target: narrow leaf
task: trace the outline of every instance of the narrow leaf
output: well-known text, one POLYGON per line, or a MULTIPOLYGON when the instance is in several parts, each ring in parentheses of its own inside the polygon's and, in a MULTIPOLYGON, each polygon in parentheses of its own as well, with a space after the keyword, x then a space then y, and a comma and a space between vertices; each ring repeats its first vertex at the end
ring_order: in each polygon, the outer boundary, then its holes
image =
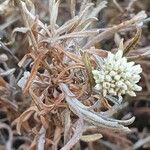
POLYGON ((84 130, 84 124, 83 119, 80 118, 76 123, 76 128, 74 132, 74 135, 72 137, 64 147, 59 150, 68 150, 72 148, 79 140, 84 130))
POLYGON ((83 53, 83 56, 82 56, 85 66, 87 73, 89 81, 90 86, 91 90, 94 85, 95 84, 92 72, 92 68, 89 56, 87 53, 83 53))
POLYGON ((141 28, 137 28, 137 31, 134 37, 127 43, 125 48, 124 51, 124 55, 128 53, 132 48, 136 46, 141 36, 142 29, 141 28))

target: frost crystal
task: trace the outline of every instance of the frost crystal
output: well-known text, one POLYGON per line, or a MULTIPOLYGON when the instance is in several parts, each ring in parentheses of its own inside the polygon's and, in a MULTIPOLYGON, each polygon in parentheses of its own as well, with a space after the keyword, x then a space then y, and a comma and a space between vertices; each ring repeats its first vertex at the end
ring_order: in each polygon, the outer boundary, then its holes
POLYGON ((100 70, 94 70, 92 71, 94 79, 95 79, 96 86, 95 87, 96 90, 102 91, 103 96, 110 95, 116 95, 120 96, 125 94, 129 94, 131 96, 136 96, 135 92, 133 91, 141 91, 142 89, 141 87, 137 85, 140 79, 141 78, 139 74, 142 72, 142 69, 140 65, 133 65, 136 63, 132 62, 127 62, 127 60, 124 56, 123 58, 123 51, 121 50, 117 50, 119 51, 115 54, 111 54, 113 53, 109 52, 107 58, 104 59, 103 68, 100 70))

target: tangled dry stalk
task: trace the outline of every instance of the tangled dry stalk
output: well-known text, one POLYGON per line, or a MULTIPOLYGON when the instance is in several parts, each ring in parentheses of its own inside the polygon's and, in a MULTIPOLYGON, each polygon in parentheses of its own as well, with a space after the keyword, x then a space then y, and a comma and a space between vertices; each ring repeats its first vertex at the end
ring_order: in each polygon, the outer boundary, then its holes
MULTIPOLYGON (((101 10, 107 6, 107 2, 103 1, 96 6, 92 3, 90 3, 85 0, 81 3, 78 11, 76 11, 76 0, 70 0, 71 19, 66 22, 61 26, 57 25, 57 20, 59 19, 58 12, 61 1, 50 0, 49 2, 50 20, 49 18, 50 24, 48 25, 44 24, 35 13, 34 4, 29 0, 25 2, 20 0, 16 0, 12 1, 8 0, 1 5, 3 9, 11 6, 10 12, 18 12, 22 15, 18 18, 22 20, 23 27, 16 27, 13 31, 11 37, 11 42, 7 43, 6 45, 14 44, 17 33, 25 34, 25 39, 28 44, 27 50, 29 53, 25 54, 23 58, 19 62, 13 54, 11 54, 21 68, 15 80, 22 89, 24 96, 23 100, 27 102, 26 110, 19 113, 19 105, 8 100, 15 87, 10 86, 1 76, 0 80, 3 93, 1 97, 1 103, 6 104, 7 109, 11 108, 15 119, 12 123, 12 127, 16 127, 17 133, 22 134, 31 134, 29 136, 33 140, 28 141, 21 147, 24 149, 35 149, 40 150, 47 149, 58 150, 56 149, 66 150, 70 149, 81 140, 87 142, 92 142, 98 140, 103 137, 104 134, 115 137, 117 132, 120 136, 120 140, 129 145, 131 144, 125 137, 125 133, 130 132, 129 128, 124 126, 132 124, 136 117, 132 117, 125 120, 120 120, 114 119, 113 115, 123 107, 121 97, 114 97, 110 95, 104 97, 93 88, 95 84, 92 73, 92 69, 96 67, 99 63, 98 59, 103 59, 107 57, 107 51, 94 46, 98 43, 113 36, 117 32, 121 32, 125 29, 137 28, 137 34, 127 43, 121 45, 124 50, 124 55, 127 56, 128 60, 141 60, 149 55, 149 51, 136 55, 130 55, 130 51, 137 43, 141 35, 141 24, 146 20, 146 15, 143 10, 130 19, 119 24, 105 29, 104 30, 92 28, 94 22, 97 21, 97 16, 101 10), (31 71, 29 72, 25 71, 26 65, 30 65, 31 71), (24 74, 24 77, 20 77, 24 74)), ((12 140, 10 138, 6 144, 6 149, 11 149, 12 140)), ((13 74, 14 69, 9 69, 5 74, 1 73, 2 76, 13 74)), ((3 127, 3 124, 0 124, 0 128, 7 128, 7 126, 3 127)), ((12 133, 10 130, 9 137, 12 138, 12 133)), ((121 39, 115 40, 120 44, 121 39)), ((5 65, 5 60, 2 60, 5 65)))

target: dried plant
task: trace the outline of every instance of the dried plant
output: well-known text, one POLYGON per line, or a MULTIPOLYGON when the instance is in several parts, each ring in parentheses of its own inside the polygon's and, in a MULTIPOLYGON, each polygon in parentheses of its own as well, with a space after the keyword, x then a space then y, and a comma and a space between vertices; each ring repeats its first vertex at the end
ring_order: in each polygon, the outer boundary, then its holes
MULTIPOLYGON (((141 58, 147 57, 150 53, 149 51, 138 55, 130 55, 132 49, 138 42, 141 35, 141 31, 143 24, 147 17, 145 11, 139 12, 130 19, 123 22, 117 25, 113 25, 109 28, 99 29, 93 27, 98 15, 107 5, 107 1, 102 1, 96 6, 91 2, 85 0, 80 3, 80 7, 77 12, 75 8, 78 3, 74 0, 70 0, 70 13, 72 18, 61 25, 56 24, 59 19, 59 10, 60 0, 49 0, 49 26, 42 22, 35 14, 34 4, 29 0, 25 2, 20 0, 7 1, 7 5, 1 5, 8 8, 8 3, 13 8, 10 10, 16 12, 15 7, 21 16, 23 27, 17 27, 12 31, 11 40, 8 44, 14 44, 17 33, 25 34, 28 45, 27 50, 29 53, 25 54, 18 64, 20 68, 26 68, 26 64, 31 66, 31 71, 21 69, 16 79, 17 84, 22 90, 25 96, 23 100, 28 100, 30 103, 25 111, 21 112, 16 115, 16 119, 12 122, 12 126, 16 126, 17 133, 22 134, 31 134, 32 140, 29 145, 25 145, 25 149, 36 149, 40 150, 47 149, 58 150, 56 149, 66 150, 70 149, 77 145, 80 140, 91 143, 100 139, 109 133, 113 137, 119 134, 121 140, 130 145, 131 143, 125 139, 125 134, 131 132, 127 126, 133 123, 135 119, 135 116, 124 119, 115 119, 114 114, 121 109, 124 103, 122 95, 127 94, 131 96, 136 96, 134 91, 140 91, 141 87, 137 85, 140 79, 140 74, 142 70, 140 65, 133 65, 141 58), (124 43, 122 38, 116 37, 116 45, 119 44, 119 48, 117 48, 113 51, 109 52, 96 46, 99 43, 120 32, 124 32, 124 30, 129 28, 138 29, 135 37, 124 43)), ((14 68, 8 69, 0 71, 1 76, 12 75, 15 70, 14 68)), ((7 56, 0 55, 4 64, 7 59, 7 56)), ((10 142, 5 145, 10 149, 10 142)), ((117 5, 118 9, 122 12, 122 8, 117 5)), ((18 108, 9 102, 8 104, 14 107, 18 108)), ((4 81, 4 89, 7 84, 4 81)), ((6 87, 11 91, 11 87, 6 87)))

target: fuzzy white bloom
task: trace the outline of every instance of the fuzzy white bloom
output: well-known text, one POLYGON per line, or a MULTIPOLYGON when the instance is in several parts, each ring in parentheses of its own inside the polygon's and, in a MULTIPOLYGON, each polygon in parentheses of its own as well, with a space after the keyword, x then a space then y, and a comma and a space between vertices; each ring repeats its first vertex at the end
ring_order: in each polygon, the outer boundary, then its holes
POLYGON ((113 53, 109 52, 107 58, 104 59, 103 68, 104 69, 98 70, 94 70, 92 71, 94 79, 95 79, 96 86, 95 87, 96 90, 102 91, 103 96, 110 95, 116 95, 120 96, 125 94, 129 94, 131 96, 136 96, 135 92, 133 91, 141 91, 142 89, 141 87, 137 85, 140 79, 141 78, 139 74, 142 72, 142 69, 140 65, 133 65, 136 63, 132 62, 127 62, 127 60, 124 56, 123 58, 123 51, 121 50, 117 50, 119 51, 115 54, 111 54, 113 53))
POLYGON ((18 81, 17 85, 22 89, 24 88, 27 81, 30 75, 30 72, 26 71, 25 70, 23 77, 18 81))

